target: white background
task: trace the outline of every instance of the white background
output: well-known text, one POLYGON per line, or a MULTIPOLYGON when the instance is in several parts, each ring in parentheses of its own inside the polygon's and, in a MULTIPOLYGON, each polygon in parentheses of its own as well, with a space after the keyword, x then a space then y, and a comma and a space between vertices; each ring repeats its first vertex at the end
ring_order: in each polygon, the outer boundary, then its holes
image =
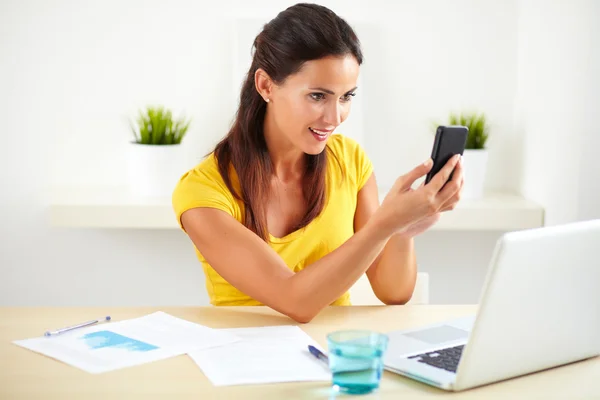
MULTIPOLYGON (((243 43, 252 40, 236 31, 235 20, 241 18, 267 22, 293 1, 201 1, 4 1, 0 3, 0 280, 0 305, 128 305, 207 304, 203 273, 188 239, 180 231, 54 229, 45 224, 46 188, 53 185, 117 185, 126 183, 126 148, 132 137, 127 120, 146 104, 162 104, 194 119, 185 143, 189 166, 200 160, 226 132, 235 108, 243 43)), ((322 1, 356 27, 364 46, 365 62, 349 134, 358 138, 374 162, 380 186, 389 186, 395 178, 429 156, 432 139, 431 124, 444 119, 449 111, 476 110, 487 113, 492 127, 487 189, 521 193, 545 207, 547 225, 600 216, 600 164, 595 160, 600 143, 596 119, 600 103, 600 31, 595 22, 600 13, 600 2, 591 0, 553 1, 530 0, 374 1, 322 1)), ((416 239, 420 268, 431 273, 431 301, 438 303, 475 303, 495 241, 501 232, 430 232, 416 239)))

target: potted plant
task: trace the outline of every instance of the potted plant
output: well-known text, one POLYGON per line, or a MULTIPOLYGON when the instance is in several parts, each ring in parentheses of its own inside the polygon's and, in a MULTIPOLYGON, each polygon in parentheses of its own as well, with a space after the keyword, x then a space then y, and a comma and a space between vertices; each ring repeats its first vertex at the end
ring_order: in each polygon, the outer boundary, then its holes
POLYGON ((174 121, 171 111, 161 106, 148 106, 145 110, 140 111, 136 123, 131 126, 134 135, 134 139, 129 146, 128 163, 128 173, 130 190, 136 195, 158 197, 170 196, 178 180, 184 172, 184 154, 181 142, 187 133, 191 121, 186 121, 183 117, 174 121))
POLYGON ((486 145, 489 135, 489 128, 485 114, 481 113, 463 113, 459 114, 451 113, 448 121, 450 125, 459 125, 468 127, 468 134, 465 149, 463 156, 464 182, 462 197, 468 199, 475 199, 483 197, 485 178, 487 169, 488 157, 488 152, 486 145))

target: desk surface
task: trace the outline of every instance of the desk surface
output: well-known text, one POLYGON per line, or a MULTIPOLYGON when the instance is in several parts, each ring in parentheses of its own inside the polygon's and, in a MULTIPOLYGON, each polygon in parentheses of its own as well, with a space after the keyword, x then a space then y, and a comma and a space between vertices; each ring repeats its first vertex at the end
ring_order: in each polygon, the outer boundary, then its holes
MULTIPOLYGON (((115 320, 133 318, 161 310, 181 318, 216 328, 294 324, 290 319, 264 307, 173 307, 155 308, 116 308, 112 309, 70 308, 0 308, 0 399, 118 399, 179 398, 202 399, 328 399, 333 397, 328 383, 320 382, 214 387, 190 358, 184 355, 169 359, 97 375, 93 375, 13 344, 13 340, 37 336, 49 328, 63 326, 90 319, 90 315, 110 314, 115 320)), ((600 387, 596 384, 600 374, 600 357, 459 393, 449 393, 386 371, 379 392, 359 398, 372 399, 395 399, 446 396, 477 399, 502 398, 600 398, 600 387)), ((329 307, 309 324, 299 326, 324 347, 326 333, 334 329, 371 327, 381 331, 406 328, 472 314, 477 309, 473 306, 426 306, 348 307, 329 307)))

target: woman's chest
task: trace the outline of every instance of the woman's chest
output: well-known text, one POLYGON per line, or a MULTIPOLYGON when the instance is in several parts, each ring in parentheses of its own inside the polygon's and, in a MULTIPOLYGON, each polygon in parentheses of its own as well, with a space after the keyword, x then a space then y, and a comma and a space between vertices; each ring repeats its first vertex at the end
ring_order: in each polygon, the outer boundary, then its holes
POLYGON ((269 198, 266 204, 266 209, 267 227, 270 234, 276 238, 282 238, 294 232, 307 213, 307 206, 302 187, 300 184, 289 184, 287 185, 273 185, 269 198))
POLYGON ((356 196, 350 190, 339 189, 328 193, 327 199, 324 209, 310 224, 280 241, 276 240, 270 244, 274 249, 284 260, 290 269, 297 271, 314 262, 338 248, 354 234, 354 218, 356 207, 356 196))

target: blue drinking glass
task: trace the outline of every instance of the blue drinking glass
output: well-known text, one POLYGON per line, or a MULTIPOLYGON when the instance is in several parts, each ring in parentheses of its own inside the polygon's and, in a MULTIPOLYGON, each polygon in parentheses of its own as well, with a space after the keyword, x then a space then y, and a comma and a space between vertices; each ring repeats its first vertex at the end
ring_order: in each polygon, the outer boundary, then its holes
POLYGON ((333 332, 327 335, 329 358, 329 366, 332 373, 334 388, 340 392, 352 394, 363 394, 371 392, 379 388, 381 378, 383 371, 383 357, 387 348, 389 339, 387 335, 367 330, 345 330, 333 332))

